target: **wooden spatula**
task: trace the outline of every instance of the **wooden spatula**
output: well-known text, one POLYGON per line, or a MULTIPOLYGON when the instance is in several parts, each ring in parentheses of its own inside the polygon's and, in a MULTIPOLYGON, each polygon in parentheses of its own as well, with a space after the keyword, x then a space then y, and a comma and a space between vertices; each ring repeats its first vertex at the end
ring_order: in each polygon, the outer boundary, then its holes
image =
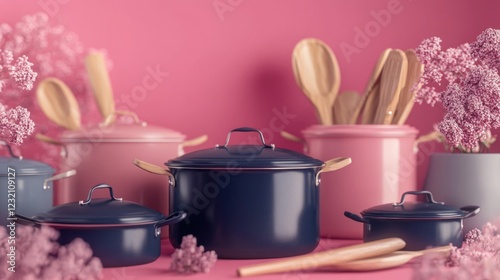
POLYGON ((377 109, 379 99, 380 91, 380 84, 378 80, 373 87, 371 89, 365 96, 363 109, 361 119, 361 124, 373 124, 373 123, 377 109))
POLYGON ((361 259, 379 256, 393 252, 403 248, 406 244, 402 239, 396 238, 389 238, 330 250, 307 254, 302 256, 292 257, 260 264, 240 268, 238 271, 239 276, 250 276, 274 273, 294 271, 319 268, 361 259))
POLYGON ((417 251, 399 251, 391 253, 390 254, 377 257, 358 260, 350 262, 342 263, 328 268, 336 271, 370 271, 386 269, 395 267, 400 266, 409 262, 413 259, 428 253, 432 253, 446 255, 452 250, 452 246, 446 246, 438 247, 417 251))
MULTIPOLYGON (((376 84, 378 84, 383 67, 391 50, 390 47, 382 52, 377 62, 374 67, 371 75, 364 92, 362 99, 353 113, 351 117, 350 123, 356 123, 361 110, 366 111, 366 109, 363 109, 367 103, 369 99, 372 104, 375 100, 379 100, 375 96, 379 93, 375 88, 376 84)), ((367 124, 373 121, 374 114, 368 113, 365 115, 371 115, 370 119, 363 123, 367 124)), ((371 112, 372 107, 372 105, 368 108, 371 112)))
POLYGON ((333 123, 336 124, 355 124, 351 122, 351 117, 353 114, 362 98, 361 95, 354 91, 346 91, 339 94, 336 99, 333 108, 333 123))
POLYGON ((397 49, 390 52, 382 71, 380 83, 380 91, 377 111, 373 124, 391 124, 395 110, 399 101, 399 96, 401 91, 405 84, 407 73, 407 61, 405 53, 402 51, 397 49))
POLYGON ((405 123, 413 107, 414 103, 414 92, 418 91, 418 87, 414 88, 415 85, 418 81, 423 70, 423 66, 420 62, 414 50, 410 49, 405 51, 406 59, 407 57, 408 67, 407 76, 405 85, 401 91, 398 104, 392 122, 393 124, 402 125, 405 123))

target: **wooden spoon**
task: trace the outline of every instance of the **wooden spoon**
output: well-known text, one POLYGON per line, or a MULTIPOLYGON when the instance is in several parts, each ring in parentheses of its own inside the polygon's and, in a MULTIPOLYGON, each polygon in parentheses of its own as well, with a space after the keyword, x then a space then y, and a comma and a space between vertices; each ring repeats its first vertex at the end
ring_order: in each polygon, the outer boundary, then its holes
POLYGON ((340 72, 337 60, 330 48, 323 42, 317 39, 304 39, 295 46, 292 57, 292 64, 296 81, 299 86, 315 107, 320 119, 320 123, 324 125, 332 125, 332 114, 331 110, 338 92, 340 85, 340 72))
POLYGON ((36 94, 38 102, 42 110, 47 117, 49 119, 58 125, 69 130, 78 130, 81 126, 81 117, 79 107, 76 99, 69 87, 62 81, 56 78, 46 78, 40 82, 37 88, 36 94))
POLYGON ((386 61, 389 54, 392 49, 388 48, 383 51, 373 69, 372 73, 365 89, 363 97, 358 106, 351 117, 350 123, 356 123, 359 115, 363 107, 364 115, 371 115, 370 119, 365 123, 371 123, 375 114, 375 109, 373 109, 377 107, 372 105, 375 104, 375 99, 378 104, 378 99, 376 99, 378 91, 375 90, 375 87, 378 82, 384 66, 386 61))
POLYGON ((86 58, 85 61, 86 68, 88 73, 91 86, 93 90, 96 101, 100 112, 103 118, 106 119, 115 109, 111 84, 104 56, 105 55, 101 52, 94 51, 89 53, 86 58))
POLYGON ((362 98, 361 95, 354 91, 347 91, 338 95, 335 101, 333 108, 333 124, 351 124, 352 116, 362 98))
POLYGON ((391 124, 393 116, 399 100, 400 93, 405 84, 407 73, 407 61, 405 53, 399 49, 397 50, 392 50, 389 55, 384 65, 380 79, 380 92, 377 110, 374 121, 374 124, 391 124))
POLYGON ((406 81, 405 85, 401 91, 398 104, 392 122, 393 124, 402 125, 405 123, 413 107, 414 103, 414 92, 418 91, 418 87, 414 88, 415 85, 418 81, 423 70, 423 66, 420 62, 414 50, 410 49, 405 51, 406 59, 407 57, 408 67, 406 81))
POLYGON ((397 267, 407 263, 413 259, 428 253, 433 253, 446 254, 451 251, 452 247, 448 245, 419 251, 399 251, 391 253, 387 255, 375 257, 373 258, 363 259, 345 263, 334 265, 328 268, 337 271, 370 271, 379 270, 397 267))
POLYGON ((286 258, 261 264, 254 265, 243 267, 238 269, 238 273, 241 277, 283 272, 313 269, 330 266, 351 261, 384 255, 402 249, 406 244, 402 239, 396 238, 389 238, 380 240, 353 245, 335 249, 312 253, 301 256, 286 258))

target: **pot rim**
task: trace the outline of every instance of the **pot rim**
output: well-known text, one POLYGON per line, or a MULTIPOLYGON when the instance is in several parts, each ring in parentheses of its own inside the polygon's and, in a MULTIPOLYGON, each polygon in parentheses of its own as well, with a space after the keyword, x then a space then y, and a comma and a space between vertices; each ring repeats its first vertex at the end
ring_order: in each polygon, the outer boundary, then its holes
POLYGON ((161 219, 157 221, 139 222, 135 223, 111 224, 97 224, 99 223, 94 224, 74 223, 66 223, 46 222, 41 220, 35 219, 34 220, 38 223, 42 225, 60 228, 102 228, 123 227, 129 227, 156 224, 164 219, 161 219))
POLYGON ((446 220, 450 220, 463 219, 466 217, 460 216, 456 216, 436 217, 393 217, 373 216, 362 213, 361 212, 362 217, 367 219, 370 220, 417 220, 427 220, 425 221, 434 220, 439 221, 446 220))
POLYGON ((11 168, 15 170, 15 176, 35 176, 46 175, 51 176, 55 173, 55 169, 49 165, 39 161, 21 158, 16 158, 0 157, 0 166, 3 166, 2 171, 0 171, 0 177, 7 177, 10 173, 7 167, 11 168))
POLYGON ((414 127, 407 125, 313 125, 301 131, 305 138, 329 138, 333 137, 338 138, 354 138, 358 137, 385 138, 389 137, 398 138, 416 137, 418 130, 414 127))
POLYGON ((177 167, 169 166, 168 163, 164 163, 170 168, 168 169, 180 169, 184 170, 188 169, 191 170, 228 170, 230 171, 235 170, 256 171, 277 170, 301 170, 315 168, 320 168, 325 164, 314 166, 299 166, 293 167, 295 166, 287 167, 261 167, 263 168, 255 167, 241 167, 235 166, 234 168, 228 167, 208 167, 210 166, 204 167, 191 167, 187 166, 177 167))
POLYGON ((182 143, 184 139, 180 138, 176 139, 172 138, 173 139, 164 138, 152 139, 130 138, 106 138, 102 139, 84 138, 62 138, 61 141, 63 143, 182 143))
POLYGON ((61 134, 60 139, 62 143, 82 143, 121 142, 177 142, 181 143, 185 140, 186 136, 180 132, 160 126, 150 125, 144 122, 137 123, 114 123, 108 126, 97 125, 88 127, 75 131, 66 131, 61 134))

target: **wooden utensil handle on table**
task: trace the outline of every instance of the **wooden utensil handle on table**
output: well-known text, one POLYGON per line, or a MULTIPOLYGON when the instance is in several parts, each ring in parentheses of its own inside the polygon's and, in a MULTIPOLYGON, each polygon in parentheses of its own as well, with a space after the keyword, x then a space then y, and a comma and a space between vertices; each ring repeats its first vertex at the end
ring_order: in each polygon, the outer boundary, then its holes
POLYGON ((311 253, 303 256, 293 257, 256 265, 244 267, 238 269, 238 275, 242 277, 274 273, 295 271, 318 268, 346 262, 388 254, 403 248, 407 245, 402 239, 396 238, 389 238, 360 244, 319 252, 311 253))

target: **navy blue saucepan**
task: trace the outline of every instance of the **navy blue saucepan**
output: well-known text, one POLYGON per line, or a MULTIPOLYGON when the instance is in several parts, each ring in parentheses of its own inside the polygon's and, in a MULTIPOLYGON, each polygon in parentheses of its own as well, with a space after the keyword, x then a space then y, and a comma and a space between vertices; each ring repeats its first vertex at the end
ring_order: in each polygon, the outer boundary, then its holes
POLYGON ((72 202, 53 207, 50 211, 38 214, 30 218, 19 215, 16 215, 20 223, 40 226, 45 225, 53 227, 61 233, 57 241, 63 245, 69 243, 76 238, 81 238, 89 244, 93 251, 95 257, 99 257, 104 267, 111 267, 137 265, 152 262, 160 256, 160 239, 161 227, 179 222, 187 216, 185 212, 176 212, 166 217, 160 213, 137 203, 125 201, 120 198, 115 198, 111 186, 101 183, 90 190, 86 201, 72 202), (91 199, 95 189, 109 189, 110 198, 91 199))
POLYGON ((450 244, 457 247, 461 247, 464 235, 463 230, 463 220, 477 214, 480 209, 478 206, 466 206, 459 209, 434 201, 431 193, 427 191, 410 191, 403 194, 399 203, 392 203, 375 206, 362 211, 361 216, 346 211, 344 215, 353 220, 363 223, 363 237, 366 242, 392 237, 398 237, 404 240, 407 244, 404 250, 421 250, 431 247, 444 246, 450 244), (405 201, 405 196, 410 194, 413 195, 425 195, 426 202, 405 201))
MULTIPOLYGON (((256 129, 244 127, 232 130, 228 135, 225 144, 210 148, 196 151, 171 160, 166 163, 167 173, 170 177, 170 211, 185 211, 187 215, 186 219, 169 227, 169 239, 175 247, 179 247, 183 236, 191 234, 208 250, 215 250, 219 258, 234 259, 269 258, 291 256, 307 253, 315 249, 319 241, 319 186, 321 173, 338 169, 350 163, 350 158, 339 158, 324 162, 293 151, 277 148, 273 145, 266 144, 262 133, 256 129), (260 138, 258 145, 229 145, 231 132, 257 132, 260 138)), ((253 142, 247 138, 245 142, 253 142)))

